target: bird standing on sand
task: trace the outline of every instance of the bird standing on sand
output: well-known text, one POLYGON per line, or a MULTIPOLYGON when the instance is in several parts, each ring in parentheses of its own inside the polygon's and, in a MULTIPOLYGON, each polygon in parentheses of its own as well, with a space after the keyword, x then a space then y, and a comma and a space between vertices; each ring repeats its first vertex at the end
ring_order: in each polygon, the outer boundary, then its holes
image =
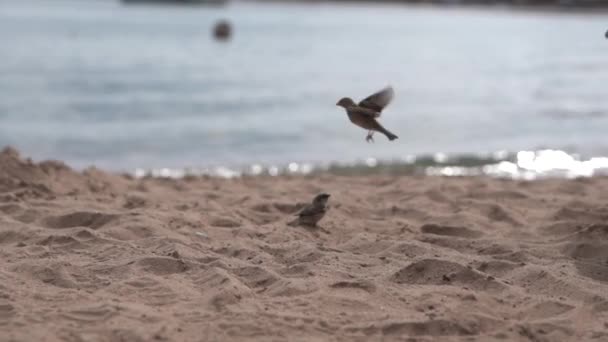
POLYGON ((369 96, 357 104, 349 97, 342 98, 336 105, 344 108, 351 122, 358 126, 368 130, 368 134, 366 138, 367 142, 373 142, 373 138, 374 130, 383 133, 390 141, 397 139, 398 137, 383 127, 376 119, 380 117, 382 111, 391 101, 394 95, 393 88, 389 86, 369 96))
POLYGON ((325 214, 328 209, 327 204, 330 195, 325 193, 321 193, 313 199, 312 203, 303 208, 300 212, 295 215, 299 216, 294 220, 288 223, 288 225, 293 226, 301 225, 313 227, 316 227, 318 222, 323 218, 325 214))

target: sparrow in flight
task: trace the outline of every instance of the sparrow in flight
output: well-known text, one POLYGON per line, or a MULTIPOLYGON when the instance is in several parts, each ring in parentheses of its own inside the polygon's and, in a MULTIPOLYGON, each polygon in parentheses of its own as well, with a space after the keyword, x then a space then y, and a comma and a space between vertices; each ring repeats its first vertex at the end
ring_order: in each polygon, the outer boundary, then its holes
POLYGON ((369 96, 357 104, 350 98, 346 97, 340 99, 336 105, 344 108, 351 122, 358 126, 368 130, 368 134, 366 138, 367 142, 373 142, 373 135, 375 131, 383 133, 390 141, 397 139, 398 137, 383 127, 376 119, 380 117, 382 111, 391 101, 394 95, 393 88, 389 86, 369 96))
POLYGON ((303 208, 300 212, 296 214, 298 216, 294 221, 287 223, 291 226, 303 225, 305 226, 316 227, 318 222, 323 218, 325 214, 328 209, 327 202, 330 196, 330 195, 325 193, 321 193, 313 199, 312 203, 303 208))

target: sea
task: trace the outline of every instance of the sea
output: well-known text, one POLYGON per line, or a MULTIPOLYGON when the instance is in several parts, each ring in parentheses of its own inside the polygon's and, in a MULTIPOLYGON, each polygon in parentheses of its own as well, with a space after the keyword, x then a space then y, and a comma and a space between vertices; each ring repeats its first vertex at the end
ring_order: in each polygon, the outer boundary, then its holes
POLYGON ((250 174, 310 173, 323 168, 349 173, 355 170, 400 170, 421 167, 426 173, 444 175, 488 174, 525 178, 547 175, 573 177, 594 175, 608 170, 608 40, 604 36, 608 27, 608 12, 541 9, 531 10, 495 6, 481 7, 409 5, 394 3, 229 2, 224 6, 157 4, 125 4, 117 0, 0 0, 0 146, 11 145, 33 160, 58 159, 79 170, 92 166, 112 171, 174 178, 188 174, 210 174, 227 177, 250 174), (337 101, 346 95, 358 101, 389 84, 395 89, 395 98, 379 118, 382 124, 400 137, 393 142, 376 133, 374 144, 365 142, 367 132, 351 124, 337 101), (213 26, 222 19, 232 26, 232 37, 222 42, 213 38, 213 26))

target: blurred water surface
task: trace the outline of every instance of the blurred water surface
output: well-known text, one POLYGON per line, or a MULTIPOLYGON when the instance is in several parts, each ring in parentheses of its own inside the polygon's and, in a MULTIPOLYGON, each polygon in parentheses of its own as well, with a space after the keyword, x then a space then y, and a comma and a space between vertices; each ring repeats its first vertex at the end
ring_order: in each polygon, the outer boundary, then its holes
POLYGON ((369 158, 395 160, 411 155, 440 152, 452 155, 554 148, 589 156, 608 156, 608 43, 603 36, 608 20, 607 14, 549 13, 494 9, 419 7, 396 5, 280 4, 234 3, 225 7, 125 6, 113 1, 0 1, 0 145, 10 144, 36 159, 57 158, 79 168, 93 164, 113 170, 143 168, 263 164, 298 162, 321 163, 369 158), (334 106, 338 98, 349 95, 358 100, 390 83, 398 94, 381 118, 384 125, 401 137, 392 143, 377 134, 375 144, 364 143, 366 132, 350 124, 342 108, 334 106), (222 17, 234 23, 234 38, 225 44, 211 39, 211 26, 222 17))

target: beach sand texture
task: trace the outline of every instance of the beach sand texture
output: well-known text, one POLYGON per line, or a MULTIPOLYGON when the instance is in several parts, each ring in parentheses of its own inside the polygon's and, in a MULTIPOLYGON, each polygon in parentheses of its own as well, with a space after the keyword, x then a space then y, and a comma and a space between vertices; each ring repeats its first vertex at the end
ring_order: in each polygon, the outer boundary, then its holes
POLYGON ((76 172, 59 162, 32 163, 8 148, 0 154, 0 341, 370 341, 378 340, 537 341, 608 341, 608 178, 524 182, 477 177, 451 178, 417 176, 338 176, 332 175, 260 177, 229 180, 210 178, 180 179, 134 179, 93 169, 76 172), (320 224, 330 233, 286 226, 298 209, 320 191, 331 193, 330 210, 320 224))

